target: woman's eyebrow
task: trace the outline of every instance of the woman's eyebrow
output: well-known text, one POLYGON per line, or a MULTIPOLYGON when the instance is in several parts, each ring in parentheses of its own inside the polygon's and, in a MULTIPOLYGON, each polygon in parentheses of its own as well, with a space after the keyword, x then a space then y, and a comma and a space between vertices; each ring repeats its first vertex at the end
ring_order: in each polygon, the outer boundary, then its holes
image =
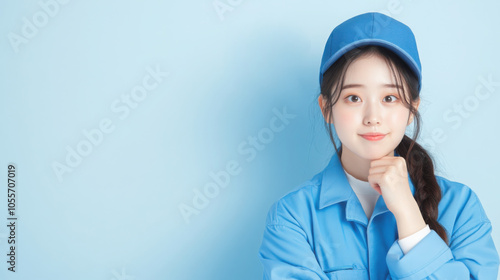
POLYGON ((381 86, 383 87, 396 88, 400 88, 402 91, 403 87, 401 85, 391 84, 385 84, 381 86))
MULTIPOLYGON (((362 84, 345 84, 347 85, 343 85, 341 89, 342 90, 350 88, 354 88, 358 87, 365 88, 366 86, 362 84)), ((381 87, 395 88, 399 88, 402 89, 404 88, 400 85, 392 84, 382 84, 381 87)))
POLYGON ((363 87, 364 88, 365 86, 361 84, 345 84, 347 85, 343 85, 341 89, 341 90, 349 88, 359 87, 363 87))

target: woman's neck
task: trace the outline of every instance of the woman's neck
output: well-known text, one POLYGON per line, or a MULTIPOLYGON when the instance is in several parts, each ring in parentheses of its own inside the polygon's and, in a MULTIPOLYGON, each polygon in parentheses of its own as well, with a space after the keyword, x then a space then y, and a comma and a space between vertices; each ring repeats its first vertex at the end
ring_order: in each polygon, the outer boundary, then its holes
POLYGON ((368 177, 370 165, 371 160, 361 158, 347 150, 343 148, 341 156, 341 162, 343 167, 345 171, 355 178, 364 181, 368 181, 368 177))

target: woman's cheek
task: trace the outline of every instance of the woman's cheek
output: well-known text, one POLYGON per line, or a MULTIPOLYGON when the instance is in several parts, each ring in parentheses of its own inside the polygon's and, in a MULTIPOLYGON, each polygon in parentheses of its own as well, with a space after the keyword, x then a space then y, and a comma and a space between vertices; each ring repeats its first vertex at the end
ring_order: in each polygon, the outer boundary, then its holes
POLYGON ((334 121, 335 121, 341 125, 350 125, 355 123, 356 121, 356 114, 353 113, 352 110, 347 110, 343 108, 339 108, 338 110, 334 111, 334 121))
POLYGON ((353 114, 347 111, 343 110, 338 110, 334 115, 333 122, 337 135, 341 141, 342 142, 347 140, 350 136, 357 126, 355 125, 357 117, 353 114))
POLYGON ((400 130, 403 135, 405 131, 408 124, 409 110, 399 110, 399 111, 390 115, 390 121, 392 125, 391 126, 396 130, 400 130))

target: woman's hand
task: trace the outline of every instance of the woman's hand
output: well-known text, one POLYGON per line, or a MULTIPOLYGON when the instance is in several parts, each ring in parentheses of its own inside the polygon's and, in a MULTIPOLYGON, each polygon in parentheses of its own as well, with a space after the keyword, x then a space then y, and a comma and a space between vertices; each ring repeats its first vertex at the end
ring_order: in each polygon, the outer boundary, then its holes
POLYGON ((383 196, 386 205, 391 212, 398 212, 407 207, 410 201, 414 199, 409 186, 407 169, 405 160, 402 157, 386 156, 377 160, 373 160, 370 165, 368 180, 372 187, 383 196))
POLYGON ((399 239, 404 238, 418 231, 426 226, 416 202, 412 194, 409 186, 407 169, 405 159, 401 157, 387 156, 371 161, 368 178, 368 181, 373 188, 381 194, 387 207, 395 216, 398 228, 399 239))

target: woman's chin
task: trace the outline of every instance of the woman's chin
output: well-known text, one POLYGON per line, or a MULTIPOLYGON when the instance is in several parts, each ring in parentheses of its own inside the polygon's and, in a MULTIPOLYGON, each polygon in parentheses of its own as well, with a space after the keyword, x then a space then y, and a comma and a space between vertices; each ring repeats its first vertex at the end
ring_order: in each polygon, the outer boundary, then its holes
POLYGON ((377 160, 384 157, 389 155, 393 155, 393 151, 383 152, 377 151, 373 151, 371 152, 367 152, 361 155, 360 156, 365 159, 370 160, 377 160))

